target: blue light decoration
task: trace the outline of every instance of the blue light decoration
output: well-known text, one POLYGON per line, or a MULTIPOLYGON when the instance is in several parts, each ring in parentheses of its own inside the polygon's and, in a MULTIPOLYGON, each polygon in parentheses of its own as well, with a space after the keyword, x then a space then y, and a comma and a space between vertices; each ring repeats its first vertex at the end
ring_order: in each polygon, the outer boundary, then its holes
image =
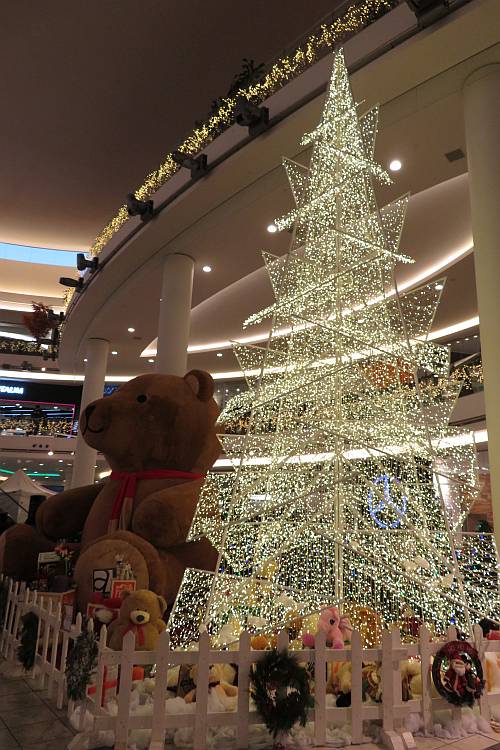
POLYGON ((402 517, 406 512, 407 508, 407 495, 402 495, 402 506, 398 507, 391 499, 391 484, 400 484, 400 480, 395 477, 391 477, 385 473, 373 479, 375 485, 383 484, 383 498, 376 496, 374 490, 370 490, 368 497, 368 507, 370 515, 379 528, 386 529, 390 528, 394 529, 401 525, 402 517), (387 508, 396 508, 399 512, 398 516, 390 525, 379 518, 378 515, 387 508))

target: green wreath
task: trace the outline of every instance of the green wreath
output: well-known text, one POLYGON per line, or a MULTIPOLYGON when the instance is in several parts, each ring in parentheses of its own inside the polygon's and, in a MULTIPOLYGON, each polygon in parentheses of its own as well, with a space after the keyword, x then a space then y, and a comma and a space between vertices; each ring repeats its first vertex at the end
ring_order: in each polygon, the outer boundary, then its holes
POLYGON ((257 709, 267 728, 275 739, 279 733, 288 733, 297 722, 302 726, 306 725, 308 708, 314 705, 310 690, 308 675, 306 669, 300 666, 295 658, 289 655, 286 650, 279 652, 271 649, 262 660, 257 663, 250 677, 251 683, 251 688, 250 692, 257 709))
POLYGON ((20 644, 17 651, 17 656, 25 670, 29 670, 33 667, 35 660, 38 633, 39 619, 35 613, 30 611, 23 615, 21 619, 21 633, 20 644))
POLYGON ((78 636, 68 657, 65 673, 66 676, 68 697, 73 701, 82 700, 86 695, 86 689, 90 682, 92 674, 95 670, 97 666, 98 644, 94 633, 85 630, 78 636))

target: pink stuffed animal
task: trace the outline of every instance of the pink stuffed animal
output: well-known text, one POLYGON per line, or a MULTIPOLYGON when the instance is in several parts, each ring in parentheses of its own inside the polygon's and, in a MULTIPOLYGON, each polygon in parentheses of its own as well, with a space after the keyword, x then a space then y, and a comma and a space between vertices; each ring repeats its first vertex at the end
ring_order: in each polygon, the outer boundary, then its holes
POLYGON ((341 616, 337 607, 331 607, 321 611, 317 629, 324 632, 326 636, 326 642, 327 646, 337 649, 342 649, 344 646, 344 641, 348 639, 352 630, 348 616, 341 616))

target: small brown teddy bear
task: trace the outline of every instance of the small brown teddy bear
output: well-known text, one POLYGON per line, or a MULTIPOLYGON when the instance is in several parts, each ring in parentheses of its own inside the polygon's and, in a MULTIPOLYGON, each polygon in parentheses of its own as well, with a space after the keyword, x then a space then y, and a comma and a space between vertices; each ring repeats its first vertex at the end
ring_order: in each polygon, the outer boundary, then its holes
POLYGON ((155 650, 159 634, 167 628, 162 616, 167 607, 166 601, 160 596, 151 591, 142 589, 131 593, 123 591, 123 599, 118 618, 111 623, 108 630, 108 646, 114 650, 121 650, 123 646, 123 639, 128 632, 133 632, 135 636, 135 650, 155 650))
MULTIPOLYGON (((232 665, 228 664, 211 664, 209 674, 209 692, 214 692, 225 710, 235 710, 237 701, 238 691, 238 687, 233 684, 236 677, 236 671, 232 665)), ((196 701, 196 687, 197 681, 198 667, 196 664, 191 667, 189 676, 194 686, 184 697, 185 703, 192 703, 196 701)))

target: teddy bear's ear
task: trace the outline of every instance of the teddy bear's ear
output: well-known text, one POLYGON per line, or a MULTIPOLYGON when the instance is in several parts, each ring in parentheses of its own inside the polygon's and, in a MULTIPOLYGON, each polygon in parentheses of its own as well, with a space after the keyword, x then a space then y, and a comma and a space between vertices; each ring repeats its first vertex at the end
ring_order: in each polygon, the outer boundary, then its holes
POLYGON ((164 597, 158 595, 158 600, 160 608, 161 613, 163 616, 163 614, 166 610, 168 605, 164 597))
POLYGON ((210 374, 206 371, 194 369, 187 373, 184 377, 184 379, 197 397, 202 401, 207 401, 213 396, 214 388, 214 382, 210 374))

